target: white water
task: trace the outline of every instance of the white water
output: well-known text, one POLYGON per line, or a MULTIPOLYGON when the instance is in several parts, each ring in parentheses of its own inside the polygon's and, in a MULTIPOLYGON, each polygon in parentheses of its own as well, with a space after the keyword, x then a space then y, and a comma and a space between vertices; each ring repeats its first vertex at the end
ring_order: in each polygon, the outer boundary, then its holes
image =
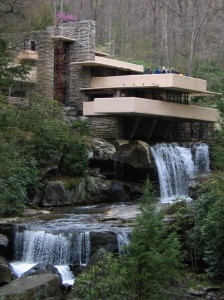
POLYGON ((74 284, 74 277, 67 264, 71 264, 75 261, 85 265, 89 259, 90 253, 90 243, 89 232, 77 232, 66 234, 62 233, 56 234, 45 232, 44 230, 38 231, 30 230, 26 230, 16 233, 15 240, 15 258, 16 262, 10 263, 18 277, 38 263, 45 263, 47 262, 57 267, 62 277, 63 283, 74 284))
MULTIPOLYGON (((66 284, 73 285, 75 280, 74 277, 73 273, 70 270, 68 265, 55 265, 61 275, 62 280, 62 284, 66 284)), ((15 262, 14 262, 11 262, 10 264, 13 270, 17 277, 20 277, 26 272, 36 265, 36 263, 15 262)))
POLYGON ((118 234, 117 232, 117 236, 118 244, 119 254, 121 254, 125 253, 124 247, 128 245, 130 241, 129 235, 131 234, 128 232, 119 232, 118 234))
POLYGON ((191 146, 187 147, 182 147, 175 143, 169 144, 161 143, 154 146, 150 148, 156 164, 157 168, 160 186, 160 194, 162 203, 167 203, 171 202, 175 199, 182 198, 188 198, 188 191, 189 181, 193 179, 200 174, 207 174, 210 172, 209 165, 210 165, 209 156, 208 146, 203 143, 197 143, 191 146))

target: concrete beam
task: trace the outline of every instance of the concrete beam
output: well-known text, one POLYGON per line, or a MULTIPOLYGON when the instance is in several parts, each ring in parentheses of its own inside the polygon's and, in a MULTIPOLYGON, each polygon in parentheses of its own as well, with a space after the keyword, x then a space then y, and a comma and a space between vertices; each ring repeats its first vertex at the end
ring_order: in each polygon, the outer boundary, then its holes
POLYGON ((95 77, 91 79, 91 87, 88 89, 107 88, 150 88, 155 87, 183 91, 181 92, 191 93, 195 94, 206 93, 207 88, 207 84, 206 80, 199 79, 191 77, 178 75, 174 74, 144 74, 142 75, 131 75, 117 76, 99 77, 95 77))
POLYGON ((118 98, 97 98, 92 102, 84 102, 83 111, 84 116, 99 115, 132 115, 151 116, 161 118, 171 118, 196 121, 211 122, 215 123, 218 122, 219 116, 218 110, 214 109, 197 106, 190 105, 186 104, 172 103, 163 101, 132 97, 122 97, 118 98))

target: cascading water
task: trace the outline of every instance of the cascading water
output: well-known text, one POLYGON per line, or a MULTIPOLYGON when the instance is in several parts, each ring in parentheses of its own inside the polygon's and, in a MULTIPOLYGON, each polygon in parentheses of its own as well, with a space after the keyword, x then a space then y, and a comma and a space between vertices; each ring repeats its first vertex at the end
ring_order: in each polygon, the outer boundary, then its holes
POLYGON ((55 234, 42 231, 25 230, 22 232, 17 232, 15 237, 16 241, 15 255, 15 259, 30 263, 37 262, 47 262, 51 264, 58 265, 72 264, 75 260, 81 264, 85 264, 89 258, 90 251, 89 232, 80 232, 70 233, 66 235, 65 233, 55 234))
POLYGON ((63 283, 68 283, 72 284, 74 282, 74 278, 67 265, 76 262, 80 264, 86 264, 90 255, 90 245, 89 232, 82 232, 76 231, 73 233, 64 234, 66 233, 50 233, 43 230, 36 231, 25 229, 23 232, 17 231, 15 237, 15 260, 17 263, 12 263, 12 265, 19 276, 22 275, 21 269, 27 270, 37 263, 49 263, 56 266, 62 276, 63 283), (20 262, 20 269, 18 270, 19 267, 18 262, 20 262))
POLYGON ((160 186, 160 194, 162 203, 166 203, 171 201, 176 198, 188 196, 188 191, 189 181, 193 179, 200 174, 208 174, 210 171, 209 167, 210 163, 209 158, 209 152, 208 145, 201 143, 197 143, 186 146, 181 146, 176 143, 167 144, 162 143, 150 147, 151 152, 154 158, 158 173, 159 180, 160 186))
MULTIPOLYGON (((91 231, 103 233, 107 242, 107 232, 111 232, 116 233, 119 253, 124 253, 123 246, 127 245, 129 241, 129 236, 131 229, 122 225, 122 229, 116 222, 101 222, 110 211, 114 213, 118 211, 122 208, 122 212, 126 206, 132 211, 130 204, 120 204, 97 205, 65 208, 55 208, 50 218, 48 217, 32 222, 17 225, 14 240, 14 261, 10 263, 14 270, 15 274, 20 277, 27 271, 38 263, 48 263, 55 266, 59 271, 62 277, 62 283, 74 284, 74 277, 69 268, 69 265, 87 264, 90 258, 91 252, 91 240, 95 246, 97 241, 90 239, 91 231)), ((111 240, 109 237, 108 242, 110 248, 111 240)), ((113 249, 117 249, 116 244, 113 249)), ((113 242, 116 243, 116 238, 113 242)))
POLYGON ((119 254, 121 254, 125 253, 125 249, 123 248, 129 244, 130 240, 130 232, 118 232, 117 235, 118 244, 119 254))

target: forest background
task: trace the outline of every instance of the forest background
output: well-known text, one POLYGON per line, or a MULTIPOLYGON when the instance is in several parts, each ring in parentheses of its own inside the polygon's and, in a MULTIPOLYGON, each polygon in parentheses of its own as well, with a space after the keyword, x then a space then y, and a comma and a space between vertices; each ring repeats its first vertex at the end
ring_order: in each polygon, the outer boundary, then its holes
MULTIPOLYGON (((8 68, 8 63, 12 59, 10 49, 12 33, 24 32, 24 39, 29 31, 46 29, 47 25, 57 24, 56 13, 63 11, 79 20, 90 19, 96 21, 96 41, 97 49, 108 53, 117 58, 141 64, 152 69, 157 66, 174 67, 195 77, 208 79, 208 90, 223 93, 224 79, 223 47, 224 41, 224 0, 0 0, 0 35, 6 37, 7 43, 0 37, 0 89, 10 86, 14 75, 23 70, 8 68)), ((29 110, 19 111, 9 105, 1 94, 0 112, 0 214, 7 215, 20 212, 24 207, 31 191, 38 187, 44 169, 58 151, 62 152, 61 173, 66 175, 73 170, 79 170, 72 176, 79 176, 85 174, 88 162, 84 142, 79 131, 72 135, 70 131, 59 117, 60 111, 57 106, 36 97, 29 110)), ((182 214, 178 214, 177 230, 182 243, 189 253, 197 253, 191 261, 193 268, 197 269, 200 261, 206 262, 208 276, 224 280, 224 241, 223 237, 224 227, 223 219, 224 213, 223 205, 224 139, 224 132, 222 128, 213 140, 213 177, 200 188, 196 209, 189 212, 187 207, 180 208, 193 216, 194 224, 193 229, 183 223, 182 214)), ((136 266, 136 277, 124 276, 118 279, 124 288, 123 292, 131 292, 135 299, 163 299, 161 298, 148 298, 148 294, 155 290, 160 292, 161 284, 164 290, 164 276, 171 275, 169 258, 173 259, 170 264, 175 267, 179 255, 177 243, 170 250, 171 255, 158 255, 159 249, 164 253, 166 239, 157 233, 161 232, 160 224, 148 208, 139 223, 148 226, 152 224, 156 231, 149 239, 137 231, 131 258, 123 271, 132 271, 129 266, 136 266), (146 276, 155 278, 155 273, 147 263, 152 261, 152 268, 161 269, 152 285, 151 280, 143 281, 146 276), (152 243, 154 247, 150 253, 147 247, 151 249, 152 243), (158 263, 165 268, 158 268, 158 263), (150 243, 144 243, 148 239, 150 243)), ((118 263, 118 268, 107 276, 103 276, 105 291, 109 290, 111 299, 120 299, 120 289, 114 290, 114 279, 122 267, 118 263), (113 289, 114 295, 110 294, 113 289)), ((208 98, 198 104, 217 107, 224 113, 223 97, 208 98)), ((150 194, 147 190, 142 199, 151 198, 150 194)), ((94 294, 92 298, 82 297, 80 299, 101 299, 94 294)), ((101 279, 99 279, 100 293, 102 289, 101 279)), ((84 289, 89 296, 91 291, 84 289)), ((109 262, 109 266, 117 266, 109 262)), ((98 290, 94 287, 94 293, 98 290)))
POLYGON ((98 49, 120 59, 150 66, 152 69, 157 66, 173 67, 196 77, 208 79, 210 89, 221 92, 223 83, 224 55, 223 49, 224 43, 224 0, 218 0, 16 0, 12 1, 2 0, 0 6, 0 15, 1 21, 0 28, 1 32, 32 30, 44 29, 48 26, 57 22, 56 17, 57 12, 63 11, 79 20, 90 19, 96 21, 96 44, 98 49))

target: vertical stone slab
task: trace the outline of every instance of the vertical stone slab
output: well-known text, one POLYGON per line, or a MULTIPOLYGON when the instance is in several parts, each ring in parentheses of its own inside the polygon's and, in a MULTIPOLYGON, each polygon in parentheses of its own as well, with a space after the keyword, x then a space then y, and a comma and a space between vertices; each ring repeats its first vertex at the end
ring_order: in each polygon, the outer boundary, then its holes
POLYGON ((81 21, 66 23, 59 24, 55 26, 48 27, 48 32, 53 36, 58 36, 65 37, 70 39, 74 39, 74 41, 64 41, 67 45, 67 95, 65 101, 65 106, 71 106, 74 108, 73 112, 77 115, 82 115, 83 111, 83 103, 86 99, 85 95, 80 91, 80 87, 89 87, 91 78, 91 69, 89 68, 78 66, 70 63, 88 60, 94 60, 95 56, 95 21, 86 20, 81 21))
POLYGON ((36 42, 36 50, 38 53, 38 61, 36 62, 37 68, 37 79, 36 90, 43 98, 52 99, 53 99, 54 87, 54 43, 50 35, 47 31, 43 31, 35 33, 34 33, 32 37, 36 42))

